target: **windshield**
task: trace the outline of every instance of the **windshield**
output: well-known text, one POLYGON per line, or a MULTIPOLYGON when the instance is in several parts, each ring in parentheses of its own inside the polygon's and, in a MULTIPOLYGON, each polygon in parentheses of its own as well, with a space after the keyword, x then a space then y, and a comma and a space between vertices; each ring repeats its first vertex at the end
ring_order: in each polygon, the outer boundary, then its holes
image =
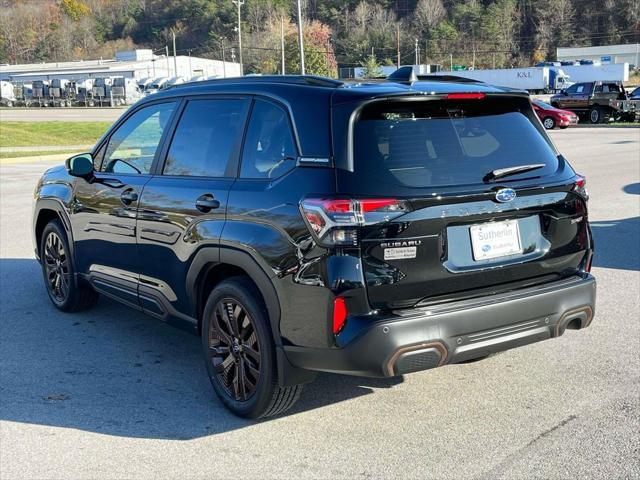
POLYGON ((363 110, 354 130, 354 174, 367 177, 370 182, 393 184, 409 188, 478 184, 483 183, 483 178, 493 170, 531 164, 544 164, 544 168, 511 176, 505 182, 526 178, 550 175, 558 169, 559 161, 553 148, 537 126, 528 99, 498 98, 467 101, 438 100, 374 104, 363 110))
POLYGON ((551 105, 539 100, 534 100, 533 103, 539 107, 545 110, 554 110, 554 106, 553 108, 551 105))

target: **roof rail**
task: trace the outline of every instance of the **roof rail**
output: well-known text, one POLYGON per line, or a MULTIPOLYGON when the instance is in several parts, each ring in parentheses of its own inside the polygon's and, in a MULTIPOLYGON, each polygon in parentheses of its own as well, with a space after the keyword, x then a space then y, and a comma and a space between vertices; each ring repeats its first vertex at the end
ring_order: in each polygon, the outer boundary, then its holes
POLYGON ((170 88, 177 88, 196 85, 227 84, 244 83, 276 83, 296 85, 302 85, 335 88, 342 86, 344 82, 326 77, 311 75, 248 75, 240 77, 233 77, 213 79, 194 82, 187 82, 179 85, 175 85, 170 88))
POLYGON ((485 82, 478 80, 473 79, 466 77, 455 75, 418 75, 418 80, 425 80, 437 82, 437 81, 444 82, 469 83, 485 83, 485 82))

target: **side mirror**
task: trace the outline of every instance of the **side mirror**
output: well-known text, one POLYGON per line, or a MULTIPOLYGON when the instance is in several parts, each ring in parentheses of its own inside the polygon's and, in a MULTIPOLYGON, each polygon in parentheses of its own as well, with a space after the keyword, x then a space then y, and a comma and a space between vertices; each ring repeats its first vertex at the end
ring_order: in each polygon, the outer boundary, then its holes
POLYGON ((92 157, 90 153, 83 153, 85 154, 80 154, 67 159, 66 166, 68 173, 72 176, 83 178, 87 179, 93 176, 94 169, 92 157))
POLYGON ((560 93, 561 93, 561 94, 566 96, 567 95, 567 91, 564 89, 562 89, 560 93))

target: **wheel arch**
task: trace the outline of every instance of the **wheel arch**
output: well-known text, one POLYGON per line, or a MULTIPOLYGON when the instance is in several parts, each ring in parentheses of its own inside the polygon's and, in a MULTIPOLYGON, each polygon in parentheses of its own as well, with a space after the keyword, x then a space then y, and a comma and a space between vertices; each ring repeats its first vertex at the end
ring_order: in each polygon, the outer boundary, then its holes
POLYGON ((40 244, 43 231, 47 224, 52 220, 57 219, 61 222, 67 236, 70 252, 73 256, 74 250, 74 246, 70 220, 63 206, 59 201, 51 199, 42 199, 38 201, 35 209, 33 219, 33 235, 35 251, 38 259, 40 258, 40 244))
POLYGON ((200 251, 194 259, 187 275, 187 290, 189 294, 193 313, 198 322, 198 332, 201 333, 202 315, 208 296, 215 286, 225 279, 235 276, 243 276, 249 279, 255 286, 260 294, 269 314, 269 319, 274 341, 278 347, 282 344, 279 326, 281 311, 277 293, 272 281, 262 267, 247 253, 238 250, 225 248, 221 249, 215 248, 208 248, 200 251))

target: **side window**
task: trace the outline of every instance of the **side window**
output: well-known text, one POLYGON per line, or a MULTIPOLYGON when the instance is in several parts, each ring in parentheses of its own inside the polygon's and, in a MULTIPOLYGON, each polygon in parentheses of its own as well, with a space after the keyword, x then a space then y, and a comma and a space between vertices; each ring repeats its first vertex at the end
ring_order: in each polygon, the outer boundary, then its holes
POLYGON ((244 146, 241 170, 241 177, 254 179, 275 178, 294 168, 297 153, 288 116, 284 110, 272 103, 260 100, 256 100, 253 108, 244 146))
POLYGON ((192 100, 188 102, 177 126, 167 157, 163 171, 163 175, 223 177, 233 155, 237 155, 246 119, 249 101, 244 99, 211 99, 209 100, 192 100))
POLYGON ((579 86, 582 86, 579 84, 574 84, 566 89, 566 92, 571 94, 576 93, 579 86))
POLYGON ((108 142, 101 168, 102 172, 115 173, 138 174, 150 174, 151 167, 163 133, 175 108, 175 102, 156 104, 139 110, 126 120, 111 136, 108 142))

